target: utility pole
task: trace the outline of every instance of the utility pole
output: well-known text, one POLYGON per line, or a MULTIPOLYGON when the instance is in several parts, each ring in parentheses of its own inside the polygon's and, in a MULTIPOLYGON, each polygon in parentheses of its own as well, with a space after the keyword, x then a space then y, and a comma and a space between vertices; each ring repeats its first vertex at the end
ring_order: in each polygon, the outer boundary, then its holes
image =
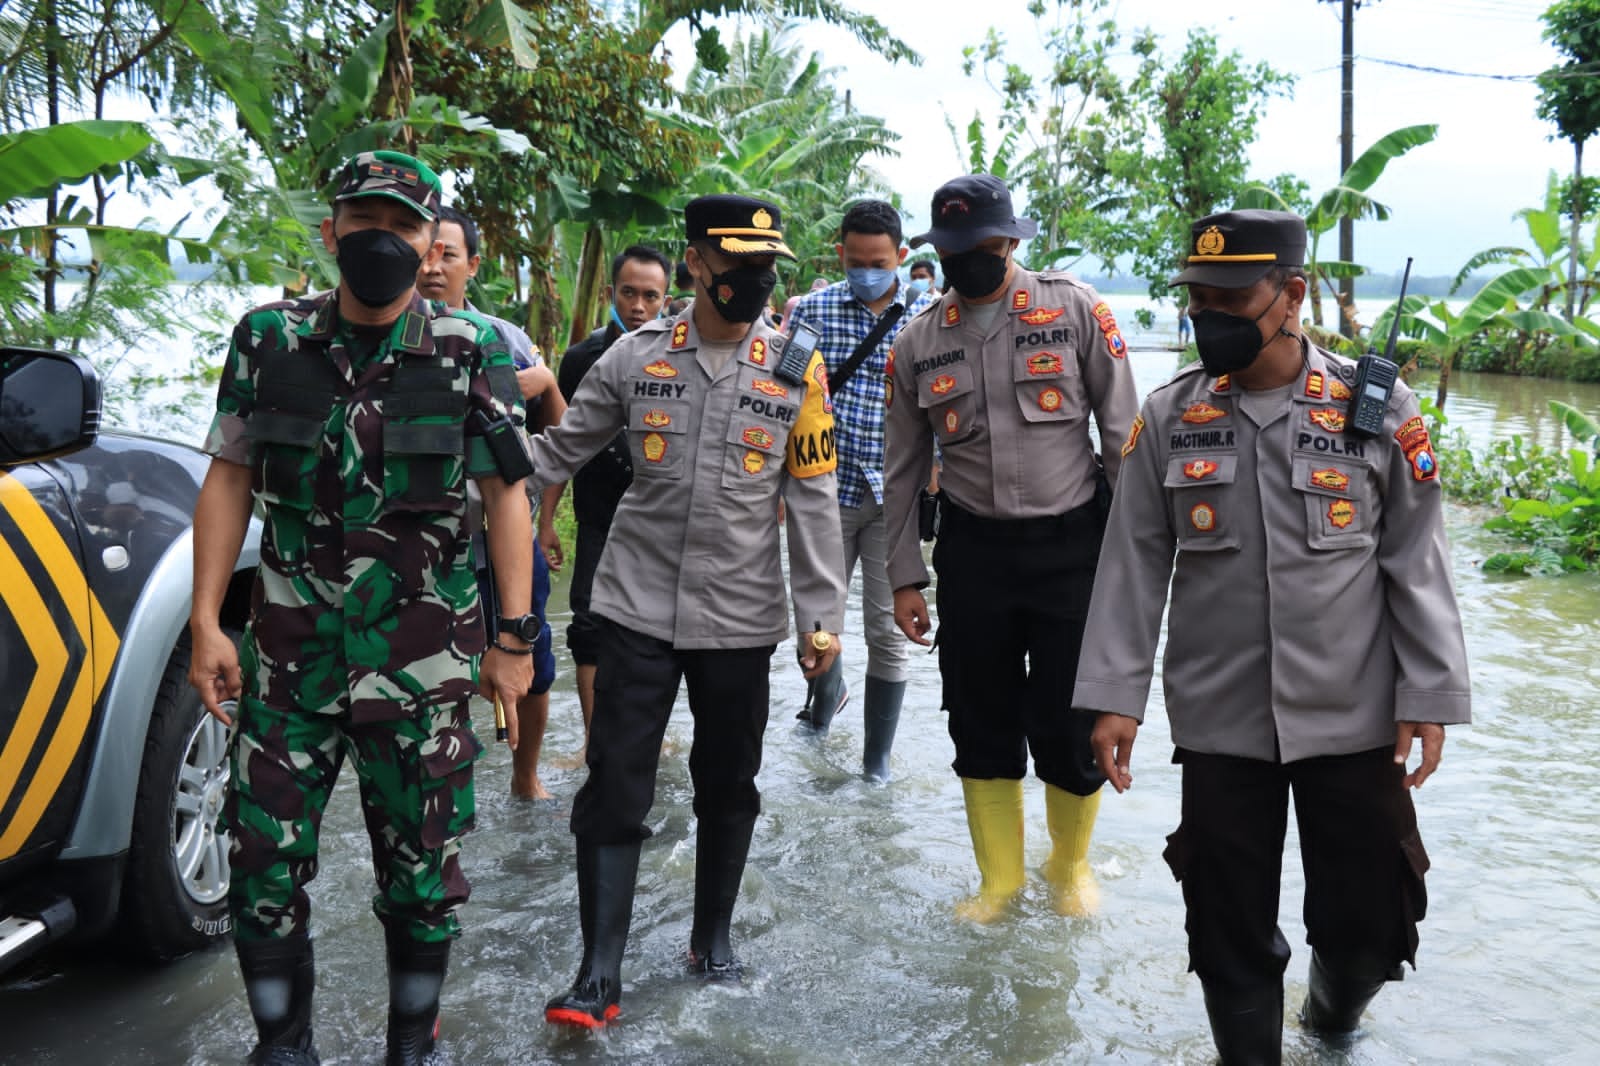
MULTIPOLYGON (((1341 99, 1340 172, 1341 179, 1353 164, 1353 67, 1354 59, 1353 16, 1357 0, 1343 0, 1342 29, 1342 80, 1341 99)), ((1340 332, 1347 337, 1353 337, 1354 278, 1347 275, 1340 279, 1340 332)), ((1348 214, 1339 220, 1339 257, 1348 264, 1354 261, 1353 238, 1353 220, 1348 214)))
MULTIPOLYGON (((1340 175, 1341 179, 1353 164, 1353 121, 1354 99, 1353 79, 1354 55, 1353 15, 1363 0, 1321 0, 1321 2, 1334 2, 1342 4, 1341 94, 1340 175)), ((1339 281, 1340 332, 1348 337, 1353 335, 1354 327, 1350 312, 1354 305, 1354 277, 1342 277, 1339 281)), ((1354 263, 1353 237, 1353 220, 1347 216, 1339 219, 1339 259, 1346 263, 1354 263)))

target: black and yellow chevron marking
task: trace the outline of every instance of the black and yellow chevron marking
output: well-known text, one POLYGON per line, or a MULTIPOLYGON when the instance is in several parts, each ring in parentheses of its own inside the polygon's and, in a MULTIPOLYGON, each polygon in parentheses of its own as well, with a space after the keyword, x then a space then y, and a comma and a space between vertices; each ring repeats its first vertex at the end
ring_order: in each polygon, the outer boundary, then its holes
POLYGON ((0 810, 8 806, 17 788, 25 788, 0 835, 0 862, 16 854, 28 840, 83 745, 93 709, 105 685, 119 645, 118 637, 88 583, 78 560, 50 518, 24 485, 11 475, 0 472, 0 508, 21 533, 18 543, 0 537, 0 600, 12 616, 35 663, 17 718, 0 752, 0 810), (56 620, 63 615, 70 620, 77 638, 89 651, 75 662, 56 620), (23 770, 40 746, 44 746, 30 779, 24 782, 23 770), (38 566, 28 566, 18 550, 30 551, 38 566), (35 581, 28 570, 42 571, 47 580, 35 581))

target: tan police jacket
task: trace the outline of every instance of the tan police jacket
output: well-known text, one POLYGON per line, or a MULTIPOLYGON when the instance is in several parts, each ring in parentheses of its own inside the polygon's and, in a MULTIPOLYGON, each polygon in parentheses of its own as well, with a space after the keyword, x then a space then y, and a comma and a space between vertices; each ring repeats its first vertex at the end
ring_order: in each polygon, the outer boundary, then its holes
POLYGON ((714 379, 696 357, 700 344, 690 306, 675 319, 653 321, 618 339, 584 377, 561 424, 531 439, 536 480, 542 485, 563 481, 626 429, 635 476, 617 509, 593 586, 592 608, 597 614, 682 649, 735 648, 777 643, 787 635, 778 502, 784 500, 795 625, 809 633, 819 621, 825 631, 839 633, 843 622, 845 579, 836 491, 831 409, 822 358, 813 352, 802 385, 789 384, 775 376, 784 338, 757 321, 714 379))
POLYGON ((1214 380, 1192 365, 1149 396, 1127 441, 1079 661, 1074 706, 1143 719, 1163 607, 1172 588, 1162 682, 1173 741, 1186 750, 1285 762, 1362 751, 1394 743, 1396 720, 1462 724, 1470 719, 1468 667, 1442 518, 1436 459, 1413 392, 1397 383, 1379 437, 1361 441, 1343 430, 1356 365, 1302 341, 1304 367, 1298 380, 1284 389, 1246 395, 1225 376, 1214 380))
POLYGON ((1138 408, 1125 342, 1110 309, 1091 288, 1062 271, 1037 273, 1016 268, 1001 312, 983 334, 968 320, 969 308, 951 289, 902 330, 890 355, 886 427, 885 512, 890 550, 888 574, 892 589, 928 584, 917 528, 917 491, 927 483, 935 440, 942 455, 940 487, 958 506, 976 515, 1004 519, 1060 515, 1094 498, 1096 464, 1087 419, 1093 411, 1108 477, 1116 481, 1121 445, 1138 408))

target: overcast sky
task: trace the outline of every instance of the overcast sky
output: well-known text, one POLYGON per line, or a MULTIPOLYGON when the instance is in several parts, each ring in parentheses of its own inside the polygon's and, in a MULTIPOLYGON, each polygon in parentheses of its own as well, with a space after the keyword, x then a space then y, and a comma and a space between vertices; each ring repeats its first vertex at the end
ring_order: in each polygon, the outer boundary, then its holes
MULTIPOLYGON (((1519 208, 1541 204, 1548 172, 1570 173, 1571 144, 1548 139, 1554 128, 1535 117, 1537 89, 1526 77, 1555 64, 1558 54, 1540 38, 1545 0, 1365 0, 1355 14, 1355 154, 1396 127, 1432 122, 1441 126, 1438 138, 1390 165, 1373 192, 1395 212, 1389 222, 1357 224, 1356 259, 1380 273, 1397 272, 1412 254, 1418 275, 1452 274, 1475 252, 1499 244, 1526 245, 1526 229, 1511 217, 1519 208)), ((822 55, 859 110, 882 117, 900 137, 900 156, 875 163, 904 199, 910 233, 925 225, 932 192, 942 181, 966 169, 946 127, 946 112, 963 128, 977 111, 992 117, 998 99, 988 87, 961 74, 961 47, 979 42, 991 23, 1005 35, 1012 60, 1041 76, 1048 64, 1023 0, 921 0, 854 0, 853 7, 877 17, 924 57, 921 66, 891 65, 833 27, 806 27, 801 40, 822 55)), ((1306 180, 1317 195, 1339 177, 1341 4, 1307 0, 1119 0, 1111 8, 1119 27, 1151 26, 1162 38, 1162 52, 1176 55, 1199 11, 1223 48, 1297 76, 1293 97, 1270 103, 1250 158, 1252 179, 1290 172, 1306 180)), ((688 35, 681 31, 668 39, 676 66, 692 62, 688 35)), ((1592 170, 1600 175, 1600 152, 1596 152, 1592 170)))

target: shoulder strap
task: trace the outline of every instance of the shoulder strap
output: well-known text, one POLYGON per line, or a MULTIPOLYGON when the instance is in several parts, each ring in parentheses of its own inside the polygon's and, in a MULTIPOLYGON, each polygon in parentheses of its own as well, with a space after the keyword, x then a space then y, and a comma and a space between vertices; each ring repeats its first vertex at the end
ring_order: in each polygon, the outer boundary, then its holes
POLYGON ((905 312, 905 304, 896 302, 891 304, 836 374, 830 376, 829 391, 834 394, 841 393, 849 380, 871 352, 875 350, 884 337, 905 312))

